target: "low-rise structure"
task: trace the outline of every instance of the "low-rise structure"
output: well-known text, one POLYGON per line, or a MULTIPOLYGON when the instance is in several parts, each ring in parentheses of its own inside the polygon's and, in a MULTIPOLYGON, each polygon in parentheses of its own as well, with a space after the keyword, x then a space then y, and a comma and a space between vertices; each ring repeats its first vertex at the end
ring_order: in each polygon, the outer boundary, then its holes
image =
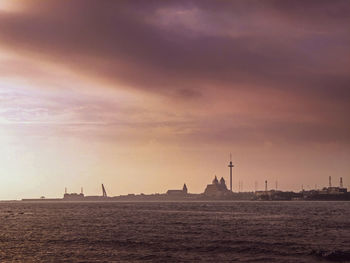
POLYGON ((186 185, 185 183, 182 190, 168 190, 166 194, 168 195, 175 196, 183 196, 188 194, 188 190, 186 185))

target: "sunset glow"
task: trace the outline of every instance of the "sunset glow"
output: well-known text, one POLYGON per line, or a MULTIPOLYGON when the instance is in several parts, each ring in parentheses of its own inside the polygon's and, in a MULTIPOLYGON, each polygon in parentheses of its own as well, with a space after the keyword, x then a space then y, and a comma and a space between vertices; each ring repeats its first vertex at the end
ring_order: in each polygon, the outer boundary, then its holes
POLYGON ((350 32, 349 1, 310 1, 301 8, 292 1, 224 1, 107 1, 102 5, 94 1, 46 1, 28 0, 8 1, 0 0, 0 174, 0 199, 14 199, 44 196, 51 197, 62 196, 65 187, 78 193, 81 187, 91 194, 99 194, 101 182, 105 184, 110 195, 164 192, 168 189, 180 187, 186 182, 190 192, 201 193, 215 174, 228 179, 229 171, 227 167, 230 151, 235 165, 233 189, 238 189, 238 181, 243 181, 245 190, 253 190, 255 181, 261 189, 265 180, 278 181, 281 189, 299 190, 302 186, 327 185, 328 176, 343 177, 345 186, 350 187, 350 32))

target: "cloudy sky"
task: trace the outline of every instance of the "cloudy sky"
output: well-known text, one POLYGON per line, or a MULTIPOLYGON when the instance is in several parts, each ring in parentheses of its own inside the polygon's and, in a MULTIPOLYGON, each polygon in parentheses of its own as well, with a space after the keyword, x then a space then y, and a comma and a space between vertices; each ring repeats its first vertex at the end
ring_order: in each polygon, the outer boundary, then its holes
POLYGON ((277 180, 279 189, 298 189, 325 186, 331 174, 336 185, 342 175, 345 185, 350 185, 350 1, 327 0, 291 1, 268 0, 212 1, 115 1, 83 0, 68 1, 56 0, 0 0, 0 199, 9 199, 44 196, 51 197, 62 195, 65 187, 71 192, 77 192, 83 186, 86 194, 100 194, 100 184, 104 183, 110 195, 163 192, 170 188, 181 188, 186 181, 190 192, 202 192, 215 174, 228 180, 229 155, 232 151, 234 165, 234 190, 238 190, 238 180, 243 181, 243 190, 254 190, 255 180, 261 189, 266 178, 271 188, 277 180))

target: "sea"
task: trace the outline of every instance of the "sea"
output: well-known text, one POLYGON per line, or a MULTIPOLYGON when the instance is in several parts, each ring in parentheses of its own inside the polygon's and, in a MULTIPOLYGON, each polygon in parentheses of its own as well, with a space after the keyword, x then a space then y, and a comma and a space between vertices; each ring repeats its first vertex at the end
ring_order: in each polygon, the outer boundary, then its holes
POLYGON ((0 262, 212 262, 350 262, 350 202, 306 201, 290 201, 278 202, 274 201, 200 202, 65 202, 0 202, 0 262))

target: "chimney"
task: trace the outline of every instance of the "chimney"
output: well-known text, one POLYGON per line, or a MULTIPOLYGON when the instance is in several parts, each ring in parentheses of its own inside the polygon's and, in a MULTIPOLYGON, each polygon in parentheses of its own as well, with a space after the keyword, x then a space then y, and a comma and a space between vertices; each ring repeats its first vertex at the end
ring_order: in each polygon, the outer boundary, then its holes
POLYGON ((340 179, 340 188, 343 188, 343 181, 341 176, 340 179))
POLYGON ((329 187, 332 187, 331 180, 331 176, 329 176, 329 187))
POLYGON ((267 180, 265 180, 265 190, 267 193, 267 180))

